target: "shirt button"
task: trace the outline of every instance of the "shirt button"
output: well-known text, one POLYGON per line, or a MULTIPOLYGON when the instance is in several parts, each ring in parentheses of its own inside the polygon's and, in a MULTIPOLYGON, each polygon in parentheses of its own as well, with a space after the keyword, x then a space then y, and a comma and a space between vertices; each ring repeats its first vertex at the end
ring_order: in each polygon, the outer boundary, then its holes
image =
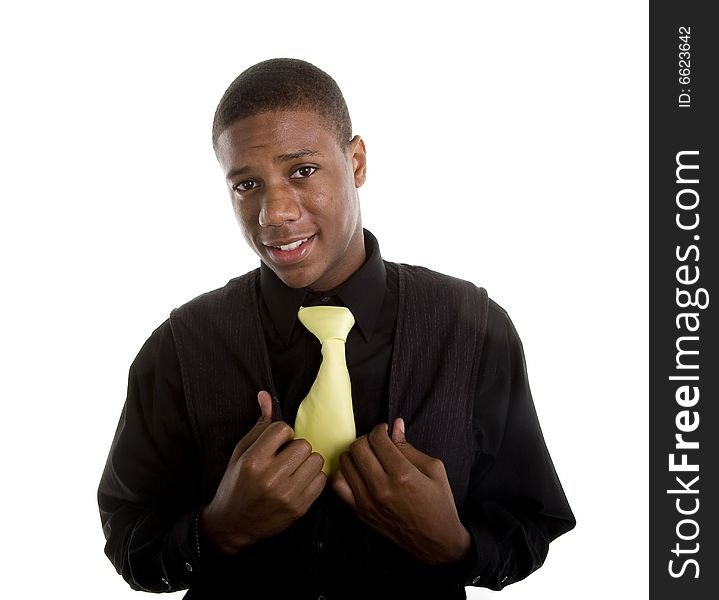
POLYGON ((185 565, 185 567, 188 572, 192 572, 193 570, 192 565, 190 563, 186 562, 185 565))
POLYGON ((169 586, 169 582, 166 578, 162 577, 164 578, 161 578, 162 583, 168 586, 169 586))
POLYGON ((327 303, 329 302, 331 298, 329 296, 325 296, 320 299, 320 301, 323 303, 327 303))
POLYGON ((501 581, 501 583, 505 583, 503 582, 506 581, 508 577, 506 576, 505 575, 501 581))
POLYGON ((475 584, 479 582, 481 578, 481 576, 478 576, 473 579, 472 583, 475 584))
POLYGON ((324 543, 321 541, 320 540, 317 544, 317 546, 318 550, 322 551, 324 547, 324 543))

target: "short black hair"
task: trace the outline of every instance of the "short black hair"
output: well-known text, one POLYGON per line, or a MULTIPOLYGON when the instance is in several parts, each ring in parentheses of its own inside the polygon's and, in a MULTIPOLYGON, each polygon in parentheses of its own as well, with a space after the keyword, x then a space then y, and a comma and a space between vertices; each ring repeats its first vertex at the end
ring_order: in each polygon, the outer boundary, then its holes
POLYGON ((212 129, 212 143, 215 148, 219 137, 225 129, 237 120, 267 112, 279 110, 296 110, 314 112, 323 117, 334 131, 343 150, 352 138, 352 125, 346 103, 339 87, 332 77, 317 67, 303 60, 288 58, 275 58, 258 63, 243 71, 230 85, 220 100, 215 113, 212 129))

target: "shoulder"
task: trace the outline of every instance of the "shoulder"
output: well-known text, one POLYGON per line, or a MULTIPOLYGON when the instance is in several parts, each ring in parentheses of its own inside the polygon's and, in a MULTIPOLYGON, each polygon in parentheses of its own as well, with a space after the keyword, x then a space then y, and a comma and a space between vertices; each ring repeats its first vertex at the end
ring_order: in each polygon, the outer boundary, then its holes
POLYGON ((203 293, 184 303, 171 311, 170 321, 174 322, 183 317, 205 313, 213 313, 227 308, 228 304, 241 302, 247 295, 249 291, 257 287, 259 279, 259 268, 232 279, 223 286, 203 293))
POLYGON ((488 298, 487 291, 471 282, 423 267, 398 263, 397 268, 399 284, 400 310, 413 315, 418 321, 423 319, 433 327, 448 331, 462 332, 462 335, 476 335, 477 342, 481 348, 486 329, 488 313, 488 298))
POLYGON ((259 269, 227 281, 224 286, 201 294, 172 310, 169 317, 152 332, 140 349, 131 366, 131 373, 141 379, 160 376, 179 382, 179 366, 177 353, 176 332, 185 330, 188 325, 220 310, 229 297, 237 296, 254 283, 253 277, 259 269))
POLYGON ((521 343, 519 336, 513 323, 507 311, 494 300, 490 298, 488 309, 488 334, 492 334, 496 338, 502 338, 513 343, 521 343))
POLYGON ((524 364, 524 355, 522 343, 518 333, 507 311, 495 301, 491 299, 489 301, 486 334, 485 334, 483 355, 485 363, 485 368, 495 371, 510 371, 513 365, 524 364))
POLYGON ((173 373, 178 372, 174 338, 170 325, 170 320, 166 319, 163 323, 158 326, 151 334, 140 349, 131 366, 131 372, 142 381, 148 378, 154 378, 159 374, 167 378, 174 379, 173 373))
POLYGON ((392 263, 385 261, 387 268, 399 273, 402 278, 426 286, 431 289, 444 290, 460 290, 486 297, 488 320, 488 326, 494 329, 495 334, 502 333, 506 335, 510 332, 516 333, 514 326, 508 313, 502 306, 489 296, 486 289, 470 281, 432 270, 422 266, 399 263, 392 263))
POLYGON ((401 263, 390 263, 399 271, 401 278, 422 287, 430 294, 444 300, 458 299, 462 297, 474 297, 479 299, 486 314, 486 343, 508 349, 521 344, 519 337, 507 310, 496 301, 489 296, 485 288, 477 285, 470 281, 455 277, 420 266, 401 263))
POLYGON ((488 321, 497 332, 506 332, 510 329, 513 329, 513 325, 508 313, 504 308, 493 299, 489 297, 488 316, 488 321))
POLYGON ((389 268, 393 268, 397 272, 401 290, 418 299, 423 298, 429 299, 435 303, 443 303, 448 306, 477 305, 480 311, 486 314, 488 296, 486 290, 469 281, 432 270, 425 267, 400 263, 391 263, 389 268))
POLYGON ((421 266, 402 263, 389 263, 400 272, 403 277, 431 286, 442 287, 447 286, 459 288, 473 288, 478 290, 483 288, 479 288, 474 284, 466 280, 435 271, 425 267, 421 266))

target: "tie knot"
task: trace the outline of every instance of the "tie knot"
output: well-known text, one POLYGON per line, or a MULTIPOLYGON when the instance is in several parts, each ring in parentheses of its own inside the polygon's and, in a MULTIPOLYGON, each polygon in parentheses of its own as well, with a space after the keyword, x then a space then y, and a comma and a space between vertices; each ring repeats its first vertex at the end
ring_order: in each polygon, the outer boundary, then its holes
POLYGON ((348 334, 355 322, 355 320, 350 310, 346 307, 328 306, 316 306, 312 307, 300 307, 298 314, 298 318, 306 328, 318 338, 321 343, 328 339, 339 339, 345 342, 348 334))

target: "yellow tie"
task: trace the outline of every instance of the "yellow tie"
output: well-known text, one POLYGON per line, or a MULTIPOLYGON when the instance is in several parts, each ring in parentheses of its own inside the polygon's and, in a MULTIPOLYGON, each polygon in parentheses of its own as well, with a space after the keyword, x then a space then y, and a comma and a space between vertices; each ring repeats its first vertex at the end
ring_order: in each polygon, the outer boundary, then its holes
POLYGON ((295 423, 295 433, 297 438, 306 438, 311 445, 313 450, 321 454, 325 460, 323 470, 328 477, 339 467, 339 457, 356 438, 349 373, 347 369, 345 353, 345 344, 347 336, 355 321, 351 311, 345 307, 328 306, 300 307, 298 316, 303 325, 318 338, 322 345, 321 350, 323 359, 316 378, 308 394, 299 407, 295 423))

